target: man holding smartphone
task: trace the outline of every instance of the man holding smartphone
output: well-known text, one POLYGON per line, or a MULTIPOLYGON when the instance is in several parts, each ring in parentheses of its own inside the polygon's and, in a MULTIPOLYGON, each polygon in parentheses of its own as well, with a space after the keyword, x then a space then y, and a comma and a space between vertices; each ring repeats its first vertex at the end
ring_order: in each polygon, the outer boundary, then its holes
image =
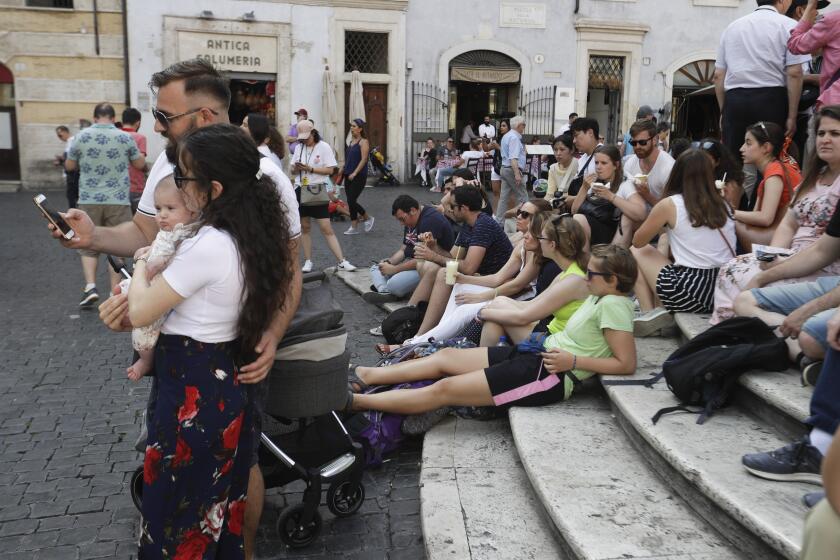
MULTIPOLYGON (((156 131, 168 140, 166 149, 158 158, 150 171, 134 220, 112 227, 96 226, 88 214, 81 210, 71 209, 63 216, 77 234, 72 240, 62 242, 67 248, 88 249, 121 256, 130 256, 153 241, 159 229, 155 221, 154 194, 158 182, 172 173, 177 141, 191 130, 212 124, 229 122, 230 91, 227 82, 209 62, 197 59, 177 63, 153 75, 150 85, 156 94, 156 106, 153 110, 156 131)), ((258 359, 240 369, 239 381, 252 387, 252 400, 258 402, 260 391, 255 388, 268 374, 273 364, 277 345, 282 338, 298 306, 302 287, 302 278, 298 267, 294 266, 294 280, 287 288, 286 305, 276 312, 271 328, 266 331, 255 349, 258 359)), ((255 539, 263 504, 264 482, 255 458, 259 445, 254 445, 254 455, 250 472, 244 531, 246 559, 253 556, 255 539)), ((290 252, 297 255, 300 224, 296 199, 289 180, 269 158, 261 158, 260 169, 273 179, 280 192, 290 227, 290 252)), ((111 330, 128 331, 132 328, 127 316, 128 304, 126 294, 116 293, 100 306, 100 317, 111 330)), ((153 383, 150 399, 155 397, 156 391, 153 383)), ((53 237, 60 239, 60 233, 53 230, 53 237)), ((259 425, 254 434, 259 438, 259 425)))

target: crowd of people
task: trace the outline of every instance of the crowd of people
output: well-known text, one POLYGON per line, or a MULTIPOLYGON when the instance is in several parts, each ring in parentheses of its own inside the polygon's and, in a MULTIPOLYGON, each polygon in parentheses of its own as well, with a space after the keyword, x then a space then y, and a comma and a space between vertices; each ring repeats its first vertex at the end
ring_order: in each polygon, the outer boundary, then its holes
MULTIPOLYGON (((357 366, 349 374, 346 411, 373 410, 415 415, 448 406, 539 406, 572 399, 578 384, 595 375, 630 375, 637 369, 635 338, 669 333, 676 313, 712 313, 712 323, 734 316, 757 316, 785 336, 791 358, 813 389, 809 437, 777 450, 743 456, 748 472, 767 479, 825 482, 828 496, 811 515, 803 553, 810 559, 832 557, 840 524, 835 433, 840 417, 840 277, 840 212, 840 11, 817 19, 818 0, 758 0, 759 8, 724 30, 715 71, 723 141, 709 138, 690 143, 671 140, 648 106, 641 107, 621 146, 604 142, 597 119, 574 115, 567 130, 552 140, 553 161, 529 160, 525 150, 527 121, 521 115, 495 123, 487 116, 475 135, 472 122, 462 131, 463 153, 451 137, 439 148, 431 138, 416 164, 425 185, 442 193, 439 205, 424 205, 406 194, 392 201, 392 216, 404 227, 397 251, 371 267, 372 289, 364 298, 373 303, 405 297, 419 319, 415 333, 398 345, 466 336, 475 348, 445 348, 428 357, 384 367, 357 366), (803 150, 794 144, 802 85, 802 66, 820 48, 823 54, 819 93, 809 115, 803 150), (434 380, 424 388, 367 393, 368 386, 434 380), (547 176, 547 189, 529 189, 528 176, 547 176)), ((265 487, 257 460, 264 380, 301 297, 301 273, 313 270, 311 219, 315 219, 341 271, 356 270, 343 254, 329 218, 330 203, 336 202, 339 167, 334 148, 324 141, 304 108, 285 138, 259 112, 246 115, 240 128, 228 123, 231 93, 224 77, 204 60, 176 63, 153 75, 155 131, 167 139, 166 149, 149 169, 138 130, 139 114, 127 110, 119 131, 111 105, 97 104, 92 125, 69 140, 66 127, 56 131, 69 147, 59 159, 78 186, 78 200, 64 216, 76 236, 61 243, 81 252, 86 282, 82 306, 96 302, 95 269, 98 252, 135 258, 132 282, 111 281, 112 294, 99 308, 102 320, 111 330, 130 331, 139 358, 127 369, 131 380, 152 374, 145 447, 140 548, 142 558, 171 558, 188 549, 201 551, 201 557, 252 558, 265 487), (146 174, 144 188, 132 188, 146 174)), ((341 170, 353 235, 373 230, 374 219, 359 203, 367 177, 366 122, 355 119, 341 170)))

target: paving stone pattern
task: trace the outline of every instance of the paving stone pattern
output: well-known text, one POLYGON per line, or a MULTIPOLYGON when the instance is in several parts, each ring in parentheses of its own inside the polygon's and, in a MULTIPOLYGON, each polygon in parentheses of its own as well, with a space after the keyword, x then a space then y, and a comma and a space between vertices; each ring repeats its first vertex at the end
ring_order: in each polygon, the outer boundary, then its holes
MULTIPOLYGON (((133 449, 149 387, 148 382, 132 383, 124 377, 131 351, 129 337, 105 330, 94 311, 79 311, 77 305, 83 282, 78 256, 52 241, 31 202, 32 193, 0 194, 0 262, 4 266, 0 279, 0 397, 0 559, 42 559, 134 558, 138 516, 126 489, 132 473, 143 460, 133 449)), ((268 490, 257 549, 259 559, 304 558, 425 559, 419 514, 420 440, 409 443, 381 468, 364 473, 367 498, 358 515, 347 519, 334 519, 325 507, 322 536, 310 548, 297 551, 285 550, 274 529, 281 506, 301 500, 301 485, 268 490)), ((405 191, 428 203, 435 196, 416 187, 366 189, 361 201, 377 219, 374 232, 350 237, 342 235, 349 222, 333 224, 348 259, 358 266, 368 266, 371 260, 388 256, 399 245, 401 228, 390 216, 391 200, 405 191)), ((364 301, 337 279, 332 286, 343 308, 354 363, 374 363, 373 343, 379 341, 367 332, 383 318, 383 312, 364 301)), ((317 230, 314 234, 315 265, 320 269, 335 264, 317 230)), ((47 192, 53 207, 64 207, 63 192, 47 192)), ((108 290, 102 265, 99 280, 100 295, 108 290)))

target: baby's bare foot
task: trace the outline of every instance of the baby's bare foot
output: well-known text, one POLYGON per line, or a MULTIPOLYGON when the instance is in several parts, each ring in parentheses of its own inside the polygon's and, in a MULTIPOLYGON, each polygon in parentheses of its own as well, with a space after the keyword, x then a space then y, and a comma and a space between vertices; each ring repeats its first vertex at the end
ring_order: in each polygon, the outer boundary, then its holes
POLYGON ((142 358, 141 358, 127 369, 127 378, 135 382, 141 379, 151 371, 151 362, 142 358))

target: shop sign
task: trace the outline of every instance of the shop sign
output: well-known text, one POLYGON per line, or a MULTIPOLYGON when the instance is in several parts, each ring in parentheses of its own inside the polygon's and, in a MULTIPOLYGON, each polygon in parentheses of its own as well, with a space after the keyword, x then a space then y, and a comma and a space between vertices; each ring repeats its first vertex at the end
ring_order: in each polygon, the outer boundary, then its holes
POLYGON ((546 5, 539 3, 516 3, 502 2, 500 5, 500 27, 532 28, 541 29, 545 29, 547 16, 546 5))
POLYGON ((520 69, 504 69, 486 68, 464 67, 452 67, 450 73, 450 79, 454 81, 464 81, 482 83, 492 83, 496 84, 517 83, 520 81, 520 69))
POLYGON ((208 61, 220 70, 238 72, 262 73, 277 74, 277 38, 273 37, 178 31, 178 53, 181 60, 200 58, 208 61))

